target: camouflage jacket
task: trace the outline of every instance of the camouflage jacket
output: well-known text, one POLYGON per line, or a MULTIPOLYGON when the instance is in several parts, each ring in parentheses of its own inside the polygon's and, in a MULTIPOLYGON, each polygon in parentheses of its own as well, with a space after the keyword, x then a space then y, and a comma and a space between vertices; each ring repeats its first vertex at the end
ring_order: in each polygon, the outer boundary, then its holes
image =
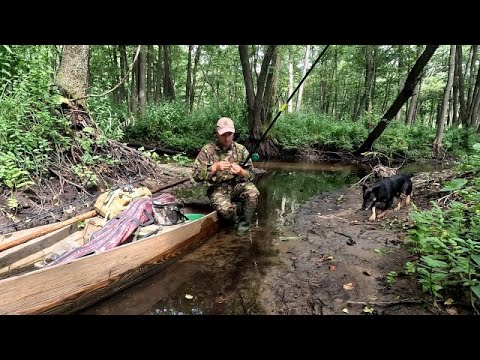
POLYGON ((245 177, 238 177, 230 172, 230 169, 223 171, 218 171, 214 174, 211 173, 211 166, 216 162, 226 160, 231 163, 235 163, 242 165, 244 161, 249 155, 249 153, 246 147, 236 142, 232 142, 232 144, 227 150, 222 150, 217 141, 216 143, 207 144, 202 148, 195 161, 195 167, 193 176, 196 181, 207 181, 212 185, 231 180, 237 177, 238 182, 248 182, 254 180, 254 175, 252 171, 253 164, 250 158, 245 167, 245 177))

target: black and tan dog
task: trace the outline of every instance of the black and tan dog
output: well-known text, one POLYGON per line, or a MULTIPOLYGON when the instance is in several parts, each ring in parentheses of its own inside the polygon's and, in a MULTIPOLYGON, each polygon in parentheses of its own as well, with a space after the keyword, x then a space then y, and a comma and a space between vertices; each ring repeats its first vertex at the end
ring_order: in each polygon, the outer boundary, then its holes
POLYGON ((411 178, 414 174, 398 174, 385 179, 370 186, 363 185, 363 200, 362 209, 365 210, 371 209, 372 214, 368 220, 372 221, 376 220, 376 205, 383 202, 385 205, 382 213, 378 215, 379 218, 383 217, 388 209, 392 206, 394 198, 395 197, 400 201, 395 209, 396 210, 400 210, 402 202, 400 196, 403 192, 406 195, 405 204, 409 205, 412 193, 412 183, 411 178))

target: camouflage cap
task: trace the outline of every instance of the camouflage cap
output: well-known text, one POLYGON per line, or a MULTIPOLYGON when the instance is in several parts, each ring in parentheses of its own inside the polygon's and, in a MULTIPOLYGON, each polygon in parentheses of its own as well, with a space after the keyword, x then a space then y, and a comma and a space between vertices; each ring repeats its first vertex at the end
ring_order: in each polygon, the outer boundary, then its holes
POLYGON ((230 132, 235 133, 235 129, 234 124, 232 119, 225 117, 221 117, 217 122, 217 131, 219 135, 221 135, 227 132, 230 132))

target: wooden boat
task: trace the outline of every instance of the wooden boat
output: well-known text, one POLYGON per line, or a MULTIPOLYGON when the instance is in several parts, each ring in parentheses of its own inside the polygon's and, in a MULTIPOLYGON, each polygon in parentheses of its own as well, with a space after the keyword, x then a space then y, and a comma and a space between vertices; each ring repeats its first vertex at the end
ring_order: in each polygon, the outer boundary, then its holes
POLYGON ((13 244, 21 238, 35 232, 40 233, 49 225, 0 236, 0 247, 7 248, 0 252, 0 314, 69 314, 95 303, 147 277, 160 270, 173 260, 210 237, 218 230, 218 218, 216 212, 205 208, 194 207, 185 205, 185 213, 201 213, 205 215, 195 220, 190 220, 178 225, 164 226, 157 234, 126 243, 106 251, 82 257, 68 263, 42 267, 47 256, 52 253, 73 246, 80 246, 87 242, 91 234, 99 228, 104 219, 97 216, 85 220, 84 226, 74 223, 9 248, 9 244, 13 244))

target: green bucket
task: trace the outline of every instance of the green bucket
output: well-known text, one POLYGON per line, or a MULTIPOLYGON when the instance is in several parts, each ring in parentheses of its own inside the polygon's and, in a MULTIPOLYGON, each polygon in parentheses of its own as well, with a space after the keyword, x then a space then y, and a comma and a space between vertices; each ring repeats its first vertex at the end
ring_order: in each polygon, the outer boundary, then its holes
POLYGON ((186 216, 188 220, 192 221, 197 220, 205 216, 204 214, 194 213, 188 213, 184 215, 186 216))

